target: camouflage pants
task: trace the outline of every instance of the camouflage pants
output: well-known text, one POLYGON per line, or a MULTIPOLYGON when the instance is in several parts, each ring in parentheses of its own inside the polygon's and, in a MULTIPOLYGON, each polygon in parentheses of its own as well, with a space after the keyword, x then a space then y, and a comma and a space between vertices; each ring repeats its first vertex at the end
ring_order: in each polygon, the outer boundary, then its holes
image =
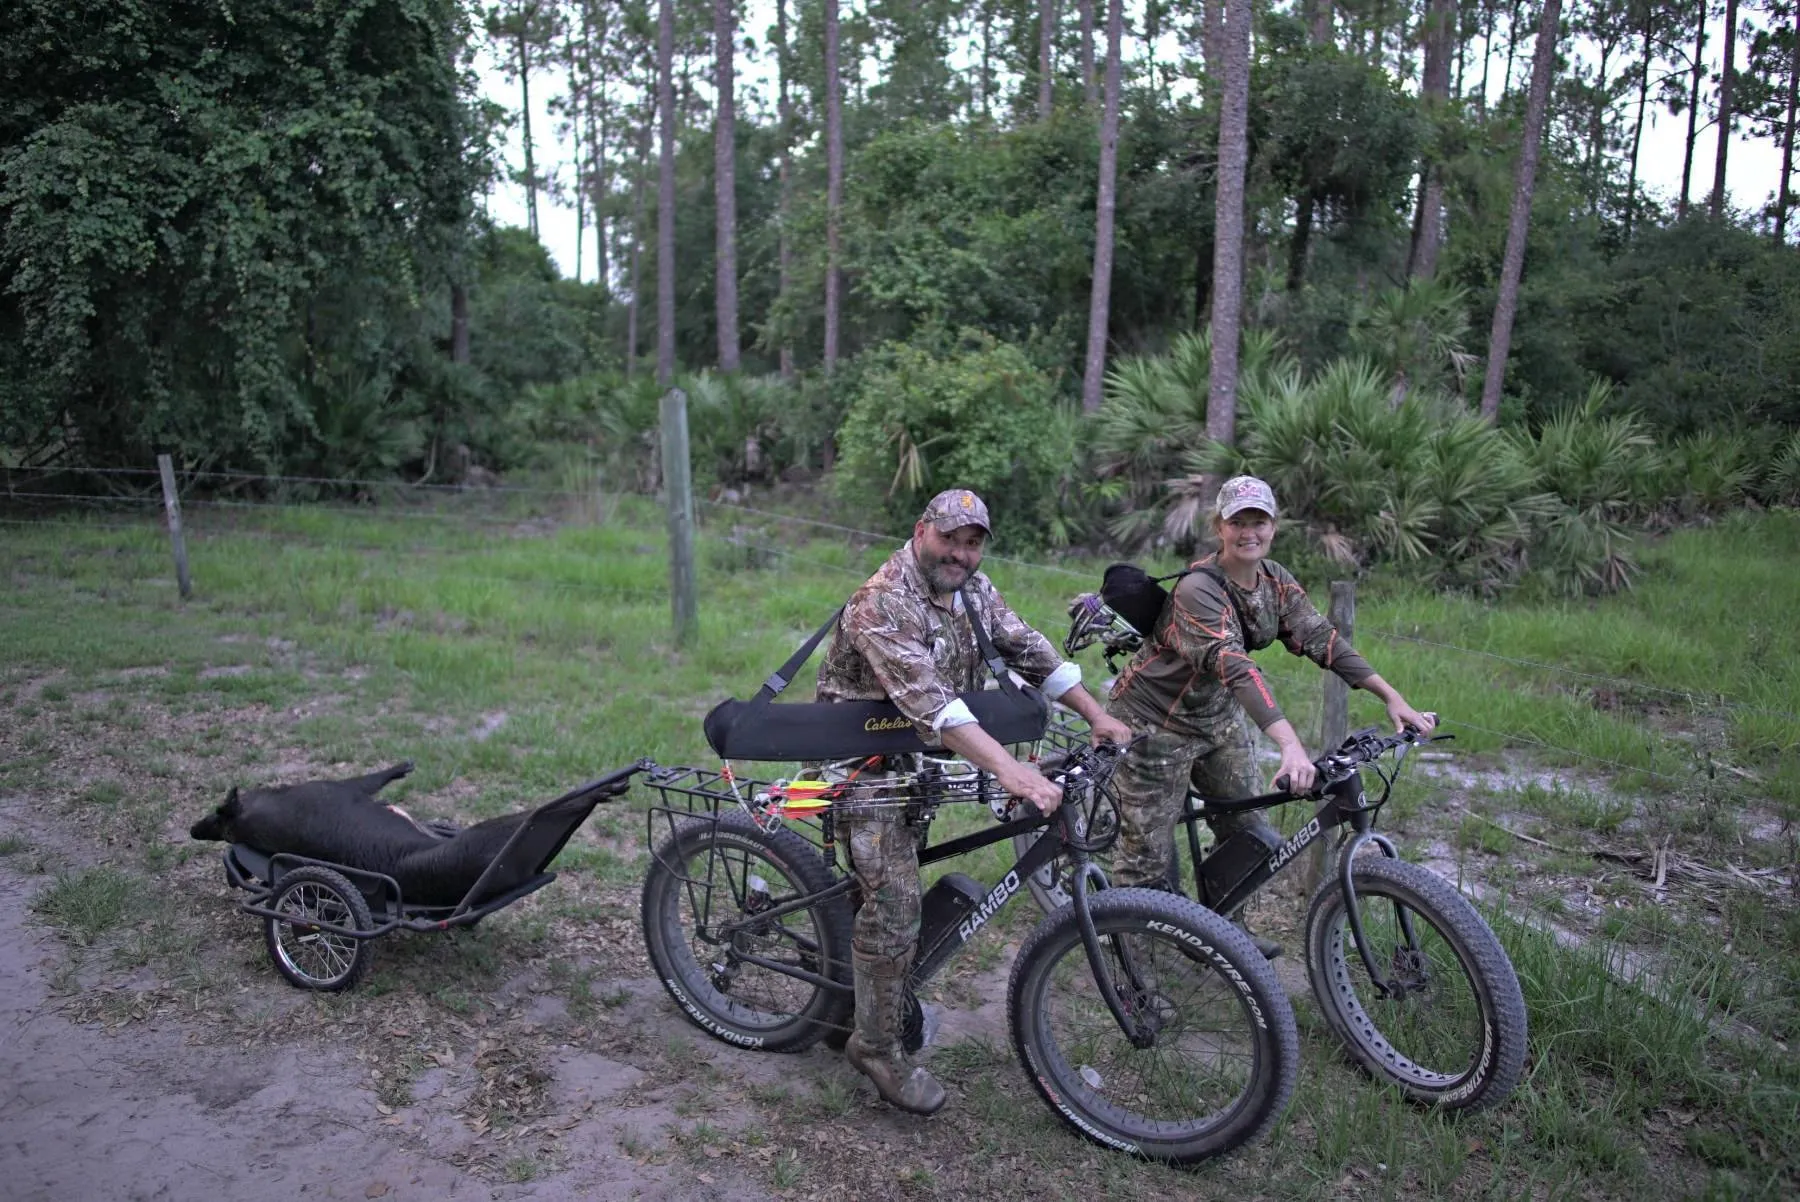
MULTIPOLYGON (((913 961, 920 930, 921 910, 918 828, 908 821, 904 806, 894 805, 858 810, 876 797, 886 802, 894 797, 891 777, 864 778, 846 800, 836 822, 861 896, 853 924, 852 960, 857 1004, 856 1028, 868 1048, 880 1054, 900 1055, 901 1014, 906 980, 913 961)), ((832 780, 832 770, 828 767, 822 775, 832 780)))
MULTIPOLYGON (((1235 708, 1205 737, 1198 738, 1156 730, 1133 746, 1114 777, 1114 791, 1120 806, 1120 837, 1112 858, 1111 883, 1120 886, 1156 886, 1170 879, 1174 865, 1173 829, 1190 789, 1203 798, 1231 800, 1263 791, 1254 760, 1254 738, 1245 714, 1235 708)), ((1265 822, 1260 812, 1236 815, 1220 815, 1206 820, 1220 841, 1237 831, 1265 822)))

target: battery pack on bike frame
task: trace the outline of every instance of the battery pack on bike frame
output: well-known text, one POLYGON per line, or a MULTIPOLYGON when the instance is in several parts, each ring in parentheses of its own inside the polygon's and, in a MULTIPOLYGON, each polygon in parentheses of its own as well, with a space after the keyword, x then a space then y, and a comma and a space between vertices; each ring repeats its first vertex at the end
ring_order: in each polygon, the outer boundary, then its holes
POLYGON ((951 872, 939 879, 924 895, 921 902, 921 922, 919 946, 923 955, 928 955, 934 947, 985 899, 987 888, 967 874, 951 872))
POLYGON ((1214 909, 1246 878, 1283 846, 1282 836, 1266 825, 1259 823, 1225 838, 1202 862, 1199 874, 1200 902, 1214 909))

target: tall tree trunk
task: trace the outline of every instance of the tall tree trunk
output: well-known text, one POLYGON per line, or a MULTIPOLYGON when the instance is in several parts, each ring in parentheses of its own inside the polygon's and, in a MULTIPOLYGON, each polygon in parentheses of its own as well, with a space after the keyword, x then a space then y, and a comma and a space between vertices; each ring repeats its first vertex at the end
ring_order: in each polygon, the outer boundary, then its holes
POLYGON ((1215 248, 1211 239, 1197 244, 1195 252, 1195 279, 1192 328, 1194 332, 1198 333, 1209 320, 1210 289, 1213 273, 1212 255, 1215 248))
POLYGON ((981 57, 979 67, 980 105, 983 118, 990 117, 990 105, 993 86, 992 55, 992 4, 983 2, 980 7, 979 25, 980 29, 981 57))
POLYGON ((674 23, 673 0, 658 0, 658 105, 660 130, 657 263, 658 287, 657 379, 659 386, 667 387, 672 383, 675 364, 675 159, 676 117, 674 87, 674 23))
POLYGON ((1456 49, 1453 95, 1460 100, 1464 95, 1464 89, 1468 35, 1463 13, 1459 11, 1457 15, 1456 28, 1454 37, 1456 49))
POLYGON ((1629 241, 1634 226, 1638 179, 1638 167, 1642 136, 1644 128, 1651 60, 1654 52, 1653 44, 1655 8, 1646 2, 1644 9, 1642 59, 1640 66, 1637 110, 1629 160, 1628 189, 1625 211, 1625 237, 1629 241))
POLYGON ((1298 198, 1294 233, 1290 242, 1286 287, 1289 292, 1298 292, 1303 285, 1317 198, 1313 191, 1309 190, 1298 198))
POLYGON ((1054 66, 1053 53, 1058 11, 1057 0, 1039 0, 1040 23, 1038 57, 1038 117, 1040 121, 1049 121, 1053 111, 1053 98, 1054 66))
POLYGON ((1079 62, 1083 91, 1084 103, 1091 108, 1097 101, 1097 85, 1094 63, 1094 35, 1095 31, 1094 0, 1078 0, 1078 8, 1080 28, 1080 53, 1079 62))
POLYGON ((1214 272, 1207 434, 1226 446, 1234 445, 1236 397, 1244 266, 1245 191, 1252 0, 1228 0, 1219 42, 1223 67, 1216 194, 1214 272))
MULTIPOLYGON (((1427 110, 1435 120, 1441 120, 1448 108, 1450 76, 1450 42, 1455 33, 1456 0, 1430 0, 1425 22, 1421 93, 1427 110)), ((1412 279, 1429 280, 1433 278, 1442 232, 1444 180, 1442 168, 1429 153, 1420 160, 1421 184, 1410 249, 1408 274, 1412 279)))
POLYGON ((1144 33, 1145 69, 1150 91, 1154 100, 1160 105, 1161 90, 1156 58, 1156 45, 1162 33, 1163 11, 1163 0, 1144 0, 1144 33))
POLYGON ((531 19, 536 11, 535 3, 520 6, 517 53, 522 97, 522 126, 528 225, 529 231, 535 240, 539 234, 539 224, 537 202, 537 182, 535 170, 529 87, 530 62, 529 57, 529 42, 531 19))
POLYGON ((456 281, 451 287, 451 319, 450 358, 453 363, 468 364, 470 357, 470 335, 468 290, 466 284, 456 281))
POLYGON ((1607 108, 1607 69, 1616 43, 1610 29, 1601 35, 1593 101, 1590 105, 1586 172, 1590 191, 1590 213, 1596 216, 1599 212, 1604 186, 1605 115, 1607 108))
POLYGON ((1777 245, 1785 245, 1785 234, 1791 194, 1790 187, 1793 166, 1796 123, 1797 93, 1800 93, 1800 3, 1794 6, 1793 53, 1788 84, 1782 162, 1779 178, 1774 236, 1777 245))
POLYGON ((1727 159, 1733 116, 1732 104, 1733 74, 1738 0, 1727 0, 1724 57, 1721 74, 1717 116, 1718 136, 1715 165, 1715 176, 1710 201, 1710 214, 1716 220, 1721 217, 1725 200, 1727 159))
POLYGON ((607 150, 609 134, 610 106, 605 51, 608 29, 606 21, 597 17, 601 6, 598 0, 584 0, 582 7, 584 42, 583 58, 587 92, 586 96, 590 196, 595 232, 598 281, 608 294, 612 293, 610 249, 608 234, 610 179, 607 150))
POLYGON ((1506 62, 1501 96, 1503 100, 1510 92, 1511 80, 1518 42, 1521 16, 1521 0, 1512 0, 1509 23, 1506 62))
POLYGON ((1479 112, 1485 117, 1488 110, 1488 94, 1490 79, 1490 69, 1495 22, 1496 0, 1483 0, 1485 23, 1483 61, 1479 96, 1477 103, 1479 112))
POLYGON ((715 184, 716 304, 719 370, 734 373, 740 366, 738 311, 735 182, 735 105, 734 50, 736 26, 734 0, 713 0, 717 95, 715 118, 715 184))
POLYGON ((1490 422, 1497 422, 1524 261, 1535 179, 1548 101, 1556 63, 1561 0, 1545 0, 1533 57, 1533 69, 1501 275, 1493 320, 1480 414, 1490 422))
POLYGON ((1309 34, 1311 42, 1318 45, 1329 45, 1333 40, 1334 4, 1333 0, 1312 0, 1309 24, 1309 34))
POLYGON ((565 56, 569 69, 567 78, 570 124, 574 140, 575 185, 573 195, 577 226, 573 280, 582 283, 585 245, 586 189, 590 175, 584 155, 589 142, 584 120, 591 115, 590 74, 587 69, 588 44, 585 35, 578 46, 572 29, 565 39, 565 56))
POLYGON ((1119 121, 1123 0, 1111 0, 1107 12, 1104 106, 1100 129, 1100 148, 1095 245, 1083 390, 1083 409, 1090 414, 1098 409, 1102 401, 1108 337, 1116 203, 1116 176, 1119 121))
POLYGON ((1203 58, 1209 85, 1215 91, 1222 77, 1221 70, 1222 45, 1225 7, 1228 0, 1199 0, 1203 5, 1203 58))
POLYGON ((626 372, 628 379, 635 376, 640 343, 639 336, 642 282, 642 265, 646 220, 646 180, 653 125, 647 110, 640 130, 636 168, 634 175, 632 240, 629 267, 629 301, 627 311, 626 372))
MULTIPOLYGON (((789 89, 790 68, 786 0, 776 0, 779 142, 778 303, 784 311, 791 284, 791 243, 790 236, 792 193, 791 164, 792 116, 789 89)), ((796 375, 791 337, 784 331, 779 346, 779 371, 784 380, 792 381, 796 375)))
MULTIPOLYGON (((598 281, 609 296, 612 292, 611 275, 611 250, 609 242, 609 215, 605 210, 609 207, 611 178, 607 155, 608 125, 610 114, 610 107, 605 88, 605 78, 603 74, 600 80, 598 130, 590 156, 593 178, 592 210, 594 217, 598 281)), ((595 128, 590 121, 590 132, 595 128)))
POLYGON ((1707 16, 1708 0, 1698 0, 1697 35, 1692 65, 1681 189, 1678 204, 1678 218, 1686 218, 1690 209, 1692 169, 1697 139, 1697 123, 1700 87, 1704 72, 1704 49, 1706 38, 1705 22, 1707 16))
POLYGON ((841 313, 840 235, 843 165, 842 101, 839 71, 839 19, 838 0, 824 0, 824 51, 827 160, 827 259, 825 279, 825 304, 822 363, 826 376, 834 372, 838 356, 841 313))

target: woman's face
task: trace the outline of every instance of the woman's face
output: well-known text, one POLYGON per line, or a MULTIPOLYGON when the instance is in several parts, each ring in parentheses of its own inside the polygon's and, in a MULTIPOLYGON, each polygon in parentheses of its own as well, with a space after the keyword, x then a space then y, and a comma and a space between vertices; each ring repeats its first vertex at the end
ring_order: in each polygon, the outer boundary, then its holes
POLYGON ((1219 564, 1228 570, 1233 567, 1253 568, 1269 555, 1276 529, 1276 522, 1271 515, 1257 509, 1244 509, 1218 523, 1220 539, 1219 564))

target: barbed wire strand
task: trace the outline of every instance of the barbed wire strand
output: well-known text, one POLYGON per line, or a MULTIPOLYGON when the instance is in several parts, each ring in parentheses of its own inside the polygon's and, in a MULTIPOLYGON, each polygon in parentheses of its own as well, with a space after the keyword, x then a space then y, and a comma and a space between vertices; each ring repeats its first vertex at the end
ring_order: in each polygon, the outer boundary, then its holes
MULTIPOLYGON (((535 486, 494 485, 488 486, 339 477, 270 475, 257 473, 175 469, 177 479, 211 479, 253 482, 325 484, 456 493, 476 496, 493 493, 577 496, 590 495, 579 490, 553 489, 535 486)), ((34 472, 46 474, 83 474, 101 476, 160 476, 159 469, 149 468, 36 467, 22 468, 0 468, 0 477, 15 472, 34 472)))
MULTIPOLYGON (((1436 648, 1540 671, 1604 683, 1622 689, 1634 689, 1681 700, 1691 707, 1723 708, 1800 723, 1800 715, 1698 690, 1679 690, 1454 644, 1390 630, 1369 630, 1374 637, 1436 648)), ((244 511, 267 510, 338 513, 372 519, 393 516, 417 520, 480 522, 489 525, 517 525, 521 518, 449 512, 427 513, 386 510, 372 512, 361 507, 292 503, 188 500, 184 506, 244 511)), ((815 519, 780 514, 737 504, 699 500, 700 507, 743 513, 874 539, 893 540, 891 536, 815 519)), ((79 494, 51 493, 13 493, 14 498, 42 498, 94 504, 134 504, 160 507, 160 498, 152 496, 95 498, 79 494)), ((800 563, 850 575, 865 575, 864 570, 745 540, 727 540, 800 563)), ((995 556, 987 558, 1031 569, 1080 576, 1078 572, 1055 565, 1037 564, 995 556)), ((152 469, 77 469, 95 472, 152 473, 152 469)), ((268 479, 241 473, 212 473, 222 477, 268 479)), ((589 494, 533 490, 562 496, 584 496, 589 494)), ((280 477, 284 479, 325 481, 332 478, 280 477)), ((8 525, 31 523, 8 519, 8 525)))
MULTIPOLYGON (((379 509, 312 502, 294 503, 221 500, 188 498, 180 502, 183 511, 213 509, 240 511, 271 511, 300 514, 327 513, 378 521, 390 518, 498 526, 516 526, 531 519, 526 515, 501 515, 448 511, 420 511, 391 508, 379 509)), ((163 503, 161 496, 147 494, 98 497, 81 494, 31 492, 0 494, 0 499, 15 501, 53 500, 58 502, 94 505, 130 505, 161 508, 163 503)))
POLYGON ((1716 708, 1727 708, 1800 722, 1800 715, 1784 711, 1733 700, 1711 691, 1678 690, 1562 666, 1405 634, 1396 631, 1368 630, 1368 634, 1378 638, 1417 644, 1534 669, 1608 684, 1618 688, 1652 693, 1682 700, 1691 706, 1704 705, 1716 708), (1710 696, 1720 697, 1718 701, 1705 700, 1710 696))
MULTIPOLYGON (((1693 779, 1598 756, 1544 741, 1521 733, 1500 731, 1464 720, 1443 718, 1439 725, 1454 726, 1489 734, 1510 742, 1524 743, 1549 751, 1613 768, 1625 772, 1632 772, 1680 785, 1691 785, 1695 783, 1693 779)), ((1720 792, 1744 801, 1763 802, 1768 800, 1715 780, 1713 784, 1720 792)))
MULTIPOLYGON (((781 514, 734 503, 707 501, 699 501, 700 506, 749 514, 778 521, 815 527, 893 544, 904 541, 909 536, 873 532, 816 519, 781 514)), ((993 554, 984 554, 983 559, 1039 571, 1058 573, 1081 579, 1091 579, 1091 573, 1049 564, 1041 564, 993 554)))

